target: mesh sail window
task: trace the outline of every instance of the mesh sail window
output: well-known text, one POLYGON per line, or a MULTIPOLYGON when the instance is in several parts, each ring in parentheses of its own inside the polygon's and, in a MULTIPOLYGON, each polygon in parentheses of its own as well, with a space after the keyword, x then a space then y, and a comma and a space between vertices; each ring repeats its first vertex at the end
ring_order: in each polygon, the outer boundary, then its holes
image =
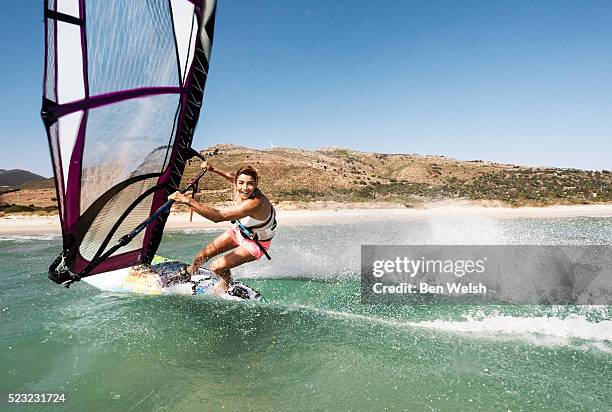
MULTIPOLYGON (((214 29, 215 0, 45 0, 45 62, 42 115, 46 130, 52 159, 63 238, 62 266, 74 275, 80 273, 162 205, 180 182, 202 103, 205 82, 207 77, 214 29)), ((149 263, 158 247, 168 213, 165 213, 128 244, 97 265, 89 275, 143 263, 149 263)))

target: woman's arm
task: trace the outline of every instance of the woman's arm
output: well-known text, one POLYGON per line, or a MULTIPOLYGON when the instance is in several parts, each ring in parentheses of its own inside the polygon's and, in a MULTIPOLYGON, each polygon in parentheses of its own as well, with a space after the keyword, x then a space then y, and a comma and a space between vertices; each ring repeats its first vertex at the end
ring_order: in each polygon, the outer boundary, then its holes
POLYGON ((205 162, 202 163, 201 167, 202 169, 206 169, 219 175, 234 183, 235 179, 235 174, 233 173, 226 172, 218 169, 212 166, 212 165, 205 161, 205 162))
POLYGON ((246 217, 254 211, 257 207, 259 202, 255 199, 252 199, 245 201, 238 205, 226 208, 220 210, 198 202, 191 198, 189 198, 179 192, 175 192, 167 198, 179 203, 186 204, 197 213, 206 218, 216 223, 224 221, 229 221, 246 217))

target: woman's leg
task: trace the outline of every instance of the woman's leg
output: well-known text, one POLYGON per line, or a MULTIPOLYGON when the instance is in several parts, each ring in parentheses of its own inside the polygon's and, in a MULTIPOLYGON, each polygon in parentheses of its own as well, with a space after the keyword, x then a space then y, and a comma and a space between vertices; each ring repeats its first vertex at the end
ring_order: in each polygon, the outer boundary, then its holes
POLYGON ((231 277, 231 273, 230 269, 238 266, 242 264, 256 260, 256 257, 252 255, 249 251, 242 246, 241 246, 229 253, 220 257, 213 262, 211 266, 211 271, 215 273, 220 278, 220 282, 215 287, 214 291, 221 294, 227 292, 231 277))
POLYGON ((211 258, 238 246, 232 238, 227 232, 224 232, 201 250, 196 256, 191 266, 186 269, 191 274, 195 273, 199 267, 211 258))

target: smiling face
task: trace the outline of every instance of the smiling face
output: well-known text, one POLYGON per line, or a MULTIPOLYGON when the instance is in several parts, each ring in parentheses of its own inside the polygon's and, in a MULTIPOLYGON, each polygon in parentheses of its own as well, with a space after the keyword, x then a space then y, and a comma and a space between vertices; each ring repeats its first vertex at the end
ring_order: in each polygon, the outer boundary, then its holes
POLYGON ((236 179, 236 189, 241 199, 245 200, 251 197, 256 188, 256 182, 255 178, 249 175, 245 174, 240 174, 236 179))

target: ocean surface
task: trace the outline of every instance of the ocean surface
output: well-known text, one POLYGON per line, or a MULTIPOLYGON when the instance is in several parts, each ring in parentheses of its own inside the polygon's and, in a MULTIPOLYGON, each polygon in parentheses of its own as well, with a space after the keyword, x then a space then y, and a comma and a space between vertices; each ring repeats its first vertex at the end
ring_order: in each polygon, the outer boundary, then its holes
MULTIPOLYGON (((267 303, 231 302, 204 296, 142 296, 104 293, 82 282, 67 290, 47 280, 46 269, 61 249, 60 236, 0 236, 0 311, 2 330, 0 337, 0 388, 3 410, 196 410, 442 410, 531 411, 612 410, 612 308, 608 306, 462 305, 439 304, 392 306, 360 304, 360 244, 612 244, 612 218, 497 219, 451 218, 417 222, 354 223, 341 221, 334 225, 282 226, 270 250, 274 260, 250 264, 235 271, 234 276, 260 291, 267 299, 267 303), (64 404, 22 404, 6 409, 8 393, 64 393, 64 404)), ((207 230, 167 231, 158 254, 186 261, 220 232, 207 230)))

